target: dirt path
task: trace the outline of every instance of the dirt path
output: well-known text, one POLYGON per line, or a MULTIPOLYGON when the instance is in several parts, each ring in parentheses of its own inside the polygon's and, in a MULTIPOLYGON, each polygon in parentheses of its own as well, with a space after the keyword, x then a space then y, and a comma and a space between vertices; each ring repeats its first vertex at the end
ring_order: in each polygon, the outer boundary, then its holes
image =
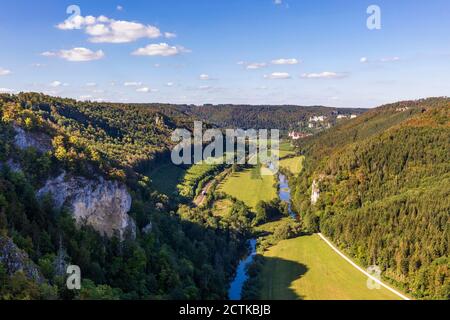
POLYGON ((366 276, 387 289, 398 296, 404 300, 409 300, 411 299, 407 297, 396 290, 385 284, 382 281, 371 275, 356 264, 344 254, 337 248, 327 239, 320 233, 318 234, 321 238, 321 239, 337 253, 354 267, 361 272, 366 275, 366 276))
POLYGON ((202 206, 204 203, 210 190, 215 179, 213 179, 205 185, 200 194, 194 199, 193 203, 198 207, 202 206))

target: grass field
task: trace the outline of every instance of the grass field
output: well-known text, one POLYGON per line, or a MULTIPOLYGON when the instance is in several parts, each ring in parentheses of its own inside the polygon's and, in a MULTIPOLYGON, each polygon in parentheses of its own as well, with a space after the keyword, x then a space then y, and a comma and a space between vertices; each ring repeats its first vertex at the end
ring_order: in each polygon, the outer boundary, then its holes
POLYGON ((216 169, 216 165, 212 164, 201 164, 193 165, 188 168, 180 166, 176 166, 170 163, 168 164, 164 164, 150 172, 149 175, 156 189, 162 193, 170 196, 178 192, 180 194, 184 196, 192 196, 193 189, 194 189, 201 178, 216 169))
POLYGON ((254 210, 258 202, 262 200, 265 201, 269 201, 277 197, 276 188, 274 187, 275 181, 275 176, 258 176, 253 170, 260 170, 256 168, 246 170, 232 174, 223 181, 219 186, 218 191, 220 191, 230 195, 237 199, 243 201, 248 206, 254 210))
POLYGON ((300 173, 301 172, 304 158, 303 156, 297 156, 299 157, 288 158, 280 160, 280 167, 288 170, 292 173, 296 175, 300 173))
POLYGON ((311 300, 398 300, 399 298, 385 288, 371 290, 366 287, 367 277, 352 266, 331 249, 317 234, 310 236, 304 236, 294 239, 283 241, 269 249, 264 255, 265 264, 262 273, 263 288, 261 294, 261 299, 276 300, 306 299, 311 300))
POLYGON ((294 149, 294 148, 289 141, 282 141, 279 146, 280 153, 279 154, 280 158, 283 158, 287 156, 295 154, 294 149))

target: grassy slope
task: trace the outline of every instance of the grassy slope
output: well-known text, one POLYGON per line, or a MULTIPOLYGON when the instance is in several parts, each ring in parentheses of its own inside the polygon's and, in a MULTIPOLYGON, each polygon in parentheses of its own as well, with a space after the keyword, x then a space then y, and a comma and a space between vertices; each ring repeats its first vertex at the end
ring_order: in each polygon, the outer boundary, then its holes
POLYGON ((170 196, 177 192, 177 185, 182 181, 186 171, 182 167, 178 166, 169 163, 160 166, 149 173, 149 175, 155 188, 162 193, 170 196))
POLYGON ((242 201, 248 206, 253 209, 255 208, 257 203, 262 200, 265 201, 269 201, 276 198, 275 178, 274 176, 261 176, 261 179, 255 178, 251 171, 257 169, 248 169, 241 172, 234 173, 222 182, 219 187, 219 191, 226 193, 242 201))
POLYGON ((295 175, 299 174, 301 171, 304 158, 303 156, 297 156, 299 157, 288 158, 280 160, 280 167, 288 170, 295 175))
POLYGON ((369 290, 366 285, 367 278, 339 256, 316 235, 299 237, 295 239, 283 241, 268 250, 264 255, 266 262, 264 266, 262 277, 263 281, 262 299, 292 299, 325 300, 332 299, 345 300, 349 299, 368 300, 384 300, 399 299, 394 294, 383 288, 379 290, 369 290))

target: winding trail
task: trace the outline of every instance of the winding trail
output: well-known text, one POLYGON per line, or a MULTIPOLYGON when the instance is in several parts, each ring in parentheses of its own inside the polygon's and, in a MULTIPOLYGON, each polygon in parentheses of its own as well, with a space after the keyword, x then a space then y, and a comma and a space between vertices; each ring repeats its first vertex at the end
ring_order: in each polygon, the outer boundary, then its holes
POLYGON ((374 281, 390 291, 404 300, 409 300, 411 299, 407 297, 401 293, 389 286, 383 283, 382 281, 371 275, 356 264, 344 254, 337 248, 326 238, 320 233, 318 233, 321 239, 337 253, 354 267, 368 277, 374 281))

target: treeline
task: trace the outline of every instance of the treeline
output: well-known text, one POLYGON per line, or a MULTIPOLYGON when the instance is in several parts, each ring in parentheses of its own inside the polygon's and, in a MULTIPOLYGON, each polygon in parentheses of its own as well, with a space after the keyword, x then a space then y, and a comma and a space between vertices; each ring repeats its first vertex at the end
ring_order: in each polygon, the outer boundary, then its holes
POLYGON ((305 171, 296 180, 293 187, 293 204, 311 231, 321 231, 364 266, 377 265, 382 269, 385 279, 392 282, 414 297, 430 299, 450 299, 450 260, 449 256, 450 236, 450 98, 434 98, 388 105, 369 112, 359 118, 334 128, 303 143, 303 151, 306 155, 305 171), (316 204, 311 204, 311 198, 313 181, 320 196, 316 204))
POLYGON ((287 106, 263 106, 241 105, 207 105, 203 106, 179 106, 178 109, 187 114, 196 117, 213 124, 221 128, 261 129, 276 129, 283 130, 296 129, 298 123, 308 121, 311 116, 323 115, 328 117, 335 116, 339 113, 352 114, 361 114, 367 110, 361 109, 339 109, 320 106, 310 106, 310 107, 286 105, 287 106))

